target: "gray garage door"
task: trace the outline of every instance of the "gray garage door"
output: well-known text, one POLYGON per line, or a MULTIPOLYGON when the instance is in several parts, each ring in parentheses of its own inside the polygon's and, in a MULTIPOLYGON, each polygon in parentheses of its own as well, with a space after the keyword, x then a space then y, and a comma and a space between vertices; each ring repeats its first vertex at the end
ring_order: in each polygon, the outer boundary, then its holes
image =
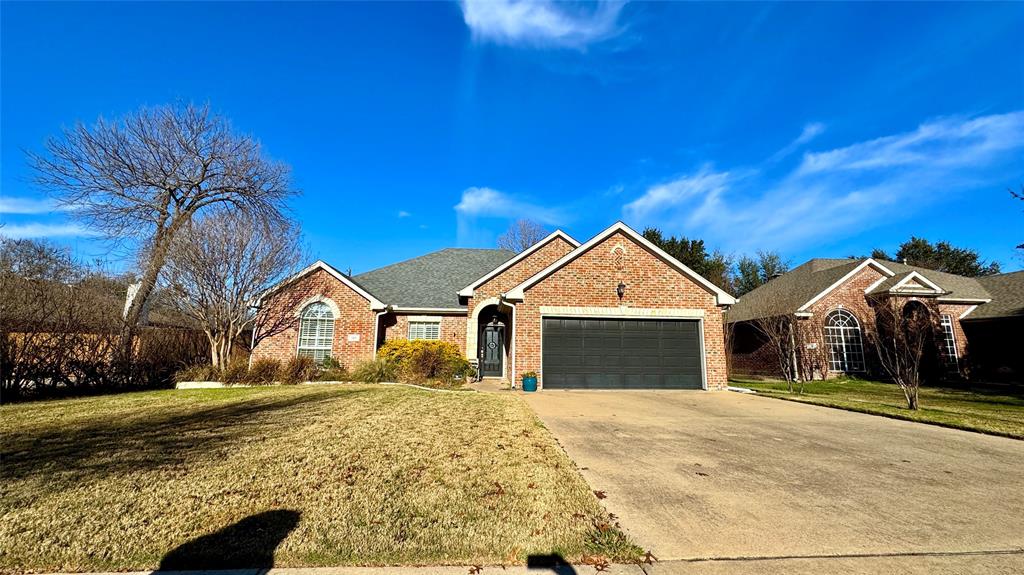
POLYGON ((702 389, 699 322, 695 320, 666 320, 543 318, 542 376, 544 388, 608 389, 623 388, 650 389, 666 388, 681 389, 702 389))

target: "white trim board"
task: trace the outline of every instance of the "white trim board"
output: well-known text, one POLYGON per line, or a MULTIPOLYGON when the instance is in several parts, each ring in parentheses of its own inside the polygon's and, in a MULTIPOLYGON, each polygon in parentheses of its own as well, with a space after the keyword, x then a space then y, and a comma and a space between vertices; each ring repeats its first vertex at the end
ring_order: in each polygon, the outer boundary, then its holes
POLYGON ((285 286, 317 270, 322 270, 333 276, 355 292, 369 301, 371 310, 382 310, 387 307, 384 303, 358 285, 349 278, 322 260, 319 260, 286 279, 280 282, 260 296, 257 301, 257 306, 261 305, 263 299, 272 293, 285 286))
POLYGON ((958 316, 958 320, 962 320, 975 310, 979 306, 976 304, 972 305, 961 314, 958 316))
POLYGON ((896 274, 878 262, 871 258, 867 258, 846 274, 827 288, 816 295, 796 310, 798 312, 808 311, 807 309, 826 295, 847 281, 869 265, 876 268, 888 278, 896 274))
POLYGON ((731 305, 736 303, 736 299, 665 252, 621 221, 614 224, 525 281, 513 288, 505 295, 506 299, 520 301, 524 299, 524 291, 529 288, 588 251, 595 246, 615 233, 620 232, 628 236, 657 257, 699 284, 711 294, 716 296, 716 305, 731 305))
POLYGON ((534 253, 552 241, 557 238, 561 238, 567 242, 575 248, 580 246, 579 242, 558 228, 553 232, 529 248, 511 258, 458 292, 459 297, 473 297, 476 288, 498 275, 510 267, 534 253))
POLYGON ((411 307, 391 306, 391 311, 396 314, 409 314, 414 313, 440 315, 466 315, 468 309, 464 308, 437 308, 411 307))
POLYGON ((666 319, 696 319, 705 317, 705 309, 659 308, 600 307, 550 306, 539 306, 540 316, 577 317, 608 318, 643 318, 666 319))
POLYGON ((912 280, 916 280, 930 290, 923 290, 927 293, 936 293, 941 294, 946 293, 943 289, 917 271, 912 271, 902 279, 889 289, 889 293, 916 292, 922 292, 911 287, 908 291, 899 289, 912 280))

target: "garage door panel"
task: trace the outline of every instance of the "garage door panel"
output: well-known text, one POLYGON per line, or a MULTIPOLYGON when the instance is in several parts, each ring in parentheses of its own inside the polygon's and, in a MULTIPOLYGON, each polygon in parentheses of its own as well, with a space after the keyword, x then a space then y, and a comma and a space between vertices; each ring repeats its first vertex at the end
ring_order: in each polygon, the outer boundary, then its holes
POLYGON ((702 388, 702 380, 699 330, 699 321, 688 320, 578 318, 543 318, 543 386, 550 388, 608 389, 625 388, 652 389, 669 388, 702 388))

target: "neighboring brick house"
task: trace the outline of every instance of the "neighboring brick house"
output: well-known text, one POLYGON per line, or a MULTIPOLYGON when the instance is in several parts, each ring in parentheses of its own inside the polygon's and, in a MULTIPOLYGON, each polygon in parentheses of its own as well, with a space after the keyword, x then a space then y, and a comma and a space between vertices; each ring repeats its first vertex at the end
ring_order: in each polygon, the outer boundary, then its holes
POLYGON ((521 253, 481 249, 447 249, 350 277, 319 261, 275 287, 262 299, 257 330, 252 358, 288 359, 302 353, 318 360, 331 356, 347 366, 372 358, 382 342, 392 339, 442 339, 457 344, 482 375, 520 382, 523 372, 536 371, 541 388, 668 388, 723 389, 727 386, 723 309, 736 300, 620 222, 582 244, 558 230, 521 253))
MULTIPOLYGON (((793 338, 797 352, 791 360, 806 377, 829 377, 840 374, 880 374, 875 351, 870 345, 870 336, 876 329, 876 304, 894 299, 897 306, 920 305, 932 311, 934 318, 934 344, 924 360, 945 375, 967 375, 971 370, 981 368, 974 350, 977 337, 971 337, 972 315, 990 317, 980 312, 991 309, 993 319, 1015 313, 1024 318, 1024 300, 1014 312, 1011 305, 1000 306, 1000 297, 985 288, 991 281, 1005 287, 1002 302, 1008 301, 1008 294, 1024 292, 1024 274, 1005 274, 988 278, 971 278, 888 261, 868 259, 813 259, 744 295, 726 314, 730 334, 731 370, 735 374, 778 376, 782 373, 780 360, 758 325, 762 319, 789 315, 795 318, 793 338), (1003 281, 998 278, 1018 275, 1020 280, 1003 281)), ((989 333, 989 329, 974 330, 979 334, 989 333)))

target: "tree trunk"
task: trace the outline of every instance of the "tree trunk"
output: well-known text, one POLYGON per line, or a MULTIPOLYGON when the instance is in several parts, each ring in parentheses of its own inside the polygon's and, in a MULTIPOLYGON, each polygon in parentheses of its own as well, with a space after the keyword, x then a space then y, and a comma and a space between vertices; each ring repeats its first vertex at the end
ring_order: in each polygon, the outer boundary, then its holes
POLYGON ((154 290, 160 271, 163 269, 174 234, 183 222, 189 220, 192 214, 188 212, 180 213, 166 229, 161 222, 153 236, 153 247, 138 289, 130 305, 126 311, 122 328, 120 345, 121 361, 129 365, 133 357, 132 342, 136 329, 140 321, 146 303, 154 290))
POLYGON ((919 409, 918 392, 918 388, 908 389, 906 393, 907 398, 908 402, 908 409, 915 411, 919 409))

